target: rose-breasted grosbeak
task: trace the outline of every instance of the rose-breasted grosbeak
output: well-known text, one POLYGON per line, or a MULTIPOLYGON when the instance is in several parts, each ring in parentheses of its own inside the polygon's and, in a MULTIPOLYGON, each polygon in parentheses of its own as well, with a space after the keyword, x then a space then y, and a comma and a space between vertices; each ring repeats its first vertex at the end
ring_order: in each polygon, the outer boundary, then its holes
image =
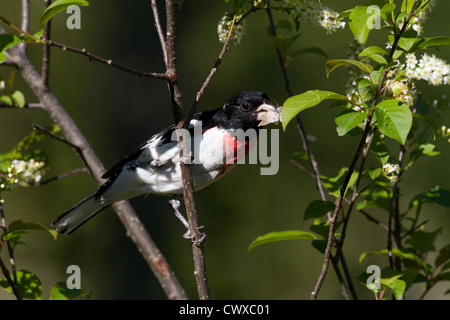
MULTIPOLYGON (((245 91, 237 94, 228 100, 223 107, 214 110, 198 113, 193 116, 189 126, 191 152, 187 155, 180 151, 180 146, 176 138, 176 127, 172 126, 153 136, 110 170, 103 175, 107 181, 95 191, 54 220, 52 226, 60 233, 70 234, 92 217, 115 202, 132 198, 139 195, 149 193, 167 195, 179 195, 183 193, 183 185, 181 176, 180 161, 186 162, 186 156, 191 159, 191 166, 194 188, 197 191, 207 186, 221 177, 237 162, 239 154, 246 154, 255 142, 248 139, 239 140, 232 133, 238 129, 246 131, 250 129, 258 132, 259 128, 267 124, 279 121, 279 112, 272 104, 266 94, 258 91, 245 91)), ((181 215, 176 215, 187 226, 181 215)))

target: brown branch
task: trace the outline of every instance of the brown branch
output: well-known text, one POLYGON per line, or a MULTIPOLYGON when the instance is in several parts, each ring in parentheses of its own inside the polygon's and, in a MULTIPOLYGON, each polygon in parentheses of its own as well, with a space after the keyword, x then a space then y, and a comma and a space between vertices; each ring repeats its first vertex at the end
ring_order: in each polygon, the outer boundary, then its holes
POLYGON ((64 51, 68 51, 82 55, 88 57, 90 61, 94 61, 102 63, 115 68, 129 73, 134 74, 140 77, 160 79, 167 80, 167 75, 163 73, 159 73, 145 72, 120 64, 114 62, 110 59, 107 59, 90 53, 85 49, 80 49, 76 48, 63 44, 61 44, 52 40, 47 40, 45 43, 49 46, 57 47, 64 51))

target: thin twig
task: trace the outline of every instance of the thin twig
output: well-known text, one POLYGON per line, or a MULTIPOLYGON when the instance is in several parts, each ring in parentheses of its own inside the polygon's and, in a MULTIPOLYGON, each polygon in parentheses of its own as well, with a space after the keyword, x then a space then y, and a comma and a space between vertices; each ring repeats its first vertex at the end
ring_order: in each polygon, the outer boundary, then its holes
MULTIPOLYGON (((43 47, 42 67, 42 71, 41 73, 44 84, 48 86, 48 82, 50 63, 50 47, 48 43, 45 43, 43 47)), ((49 20, 44 27, 43 34, 43 40, 44 42, 48 42, 50 39, 51 26, 52 20, 49 20)), ((45 0, 45 8, 49 8, 47 7, 51 5, 52 0, 45 0)))
POLYGON ((61 174, 58 175, 41 181, 33 184, 33 186, 41 186, 57 180, 63 179, 79 173, 88 172, 89 172, 87 168, 85 167, 81 167, 83 168, 79 168, 72 170, 72 171, 61 174))
MULTIPOLYGON (((22 300, 22 297, 19 291, 19 287, 18 283, 16 266, 15 262, 14 253, 11 242, 8 239, 6 242, 10 259, 9 258, 13 276, 11 279, 10 274, 8 269, 1 259, 0 256, 0 263, 2 271, 5 277, 10 285, 12 290, 14 294, 18 300, 22 300)), ((0 195, 0 217, 1 221, 0 225, 3 231, 3 234, 6 234, 8 231, 3 205, 3 201, 0 195)))
MULTIPOLYGON (((38 103, 28 103, 23 106, 23 109, 42 109, 42 104, 38 103)), ((5 108, 18 109, 22 109, 16 105, 11 106, 11 105, 4 103, 0 103, 0 108, 5 108)))
POLYGON ((89 52, 85 49, 80 49, 76 48, 63 44, 61 44, 52 40, 49 40, 45 42, 47 45, 57 47, 64 51, 68 51, 72 52, 88 57, 90 61, 94 61, 102 63, 115 68, 129 73, 134 74, 140 77, 149 78, 161 79, 165 80, 167 79, 167 75, 163 73, 144 72, 124 65, 113 62, 111 59, 107 59, 93 54, 89 52))

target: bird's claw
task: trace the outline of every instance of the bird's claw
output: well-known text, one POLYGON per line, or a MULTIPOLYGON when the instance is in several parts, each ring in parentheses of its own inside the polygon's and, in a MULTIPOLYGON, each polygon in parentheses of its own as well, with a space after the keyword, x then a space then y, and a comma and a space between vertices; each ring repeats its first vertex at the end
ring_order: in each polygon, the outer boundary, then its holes
MULTIPOLYGON (((191 232, 191 230, 192 229, 188 228, 187 232, 183 234, 183 238, 187 239, 191 239, 192 241, 195 245, 199 245, 203 243, 204 242, 206 237, 206 233, 202 232, 201 231, 201 235, 199 239, 195 239, 195 233, 191 232)), ((199 230, 200 230, 204 228, 204 226, 200 226, 196 229, 199 230)))

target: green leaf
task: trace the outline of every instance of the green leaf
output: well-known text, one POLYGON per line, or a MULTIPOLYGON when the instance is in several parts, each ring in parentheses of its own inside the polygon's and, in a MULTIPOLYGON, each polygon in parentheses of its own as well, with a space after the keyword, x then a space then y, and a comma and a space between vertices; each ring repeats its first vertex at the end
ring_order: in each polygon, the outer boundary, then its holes
POLYGON ((8 226, 8 232, 11 232, 19 230, 27 230, 40 231, 44 231, 48 232, 56 241, 57 236, 57 232, 51 229, 48 229, 42 225, 32 221, 22 220, 16 220, 11 222, 8 226))
POLYGON ((416 253, 421 256, 429 251, 435 251, 434 242, 437 236, 441 231, 441 229, 438 229, 432 232, 426 232, 421 230, 413 232, 405 242, 405 244, 410 244, 416 253))
POLYGON ((347 97, 341 95, 333 92, 328 91, 316 90, 311 90, 304 93, 288 98, 284 103, 281 114, 281 119, 284 131, 286 128, 288 123, 300 112, 306 109, 313 107, 317 105, 324 100, 328 99, 347 100, 347 97))
POLYGON ((321 253, 324 254, 326 250, 327 242, 327 240, 325 239, 314 239, 316 240, 312 240, 311 245, 321 253))
POLYGON ((382 7, 381 12, 387 15, 388 14, 389 14, 393 11, 395 10, 396 6, 396 5, 392 3, 387 3, 389 4, 386 4, 382 7))
POLYGON ((366 119, 367 113, 365 112, 360 112, 352 110, 347 110, 342 113, 336 118, 335 117, 335 122, 337 126, 337 132, 339 136, 342 136, 354 128, 358 126, 366 119))
POLYGON ((420 42, 418 45, 418 49, 425 49, 429 47, 436 46, 446 45, 450 45, 450 37, 440 36, 436 37, 430 38, 425 38, 424 41, 420 42))
POLYGON ((65 10, 70 6, 74 5, 81 6, 87 6, 90 4, 85 0, 58 0, 54 2, 45 10, 40 18, 39 25, 43 28, 50 19, 60 12, 65 10))
MULTIPOLYGON (((420 41, 420 39, 417 39, 417 32, 413 30, 409 30, 404 33, 403 33, 398 42, 398 46, 406 51, 409 51, 414 45, 420 41)), ((388 39, 392 44, 394 41, 394 35, 389 35, 388 39)))
POLYGON ((19 108, 23 108, 25 105, 25 98, 22 92, 15 90, 11 95, 12 98, 15 103, 19 108))
POLYGON ((435 156, 440 154, 440 151, 438 151, 435 145, 428 143, 420 145, 418 147, 411 151, 411 152, 409 156, 409 161, 410 163, 415 161, 419 158, 424 155, 429 156, 435 156))
POLYGON ((396 100, 390 99, 392 100, 386 100, 382 102, 375 106, 375 112, 377 119, 378 127, 381 133, 398 141, 403 145, 406 141, 408 135, 412 125, 412 114, 410 109, 404 104, 396 100))
POLYGON ((370 46, 361 51, 359 55, 361 57, 371 56, 369 55, 373 54, 388 55, 388 52, 384 49, 378 46, 370 46))
POLYGON ((250 251, 255 247, 263 244, 268 243, 287 240, 312 239, 318 238, 313 234, 308 232, 296 230, 289 230, 287 231, 273 232, 257 237, 250 245, 248 250, 250 251))
MULTIPOLYGON (((42 287, 40 279, 33 273, 29 271, 23 270, 19 270, 15 273, 17 274, 17 279, 19 287, 19 291, 21 295, 24 299, 42 300, 42 287)), ((0 286, 9 292, 14 293, 8 282, 5 278, 0 279, 0 286)))
POLYGON ((318 47, 308 47, 310 48, 301 49, 296 51, 291 54, 292 57, 296 56, 300 54, 311 53, 317 54, 322 56, 326 59, 328 59, 328 57, 325 51, 324 51, 318 47))
POLYGON ((276 27, 277 25, 277 29, 283 29, 289 31, 293 30, 292 29, 292 25, 290 21, 286 19, 281 19, 277 22, 276 27))
POLYGON ((434 203, 444 207, 450 208, 450 191, 447 190, 439 186, 435 186, 428 191, 424 193, 422 193, 414 197, 410 203, 409 207, 411 208, 416 206, 420 203, 434 203))
POLYGON ((398 279, 403 275, 401 274, 387 279, 381 279, 381 283, 382 287, 383 285, 389 288, 393 294, 396 299, 397 300, 401 300, 403 295, 406 288, 406 284, 404 280, 398 279))
POLYGON ((380 18, 380 14, 377 14, 377 12, 367 6, 356 6, 351 12, 349 18, 352 20, 349 22, 349 26, 352 32, 355 37, 360 43, 364 45, 367 40, 369 34, 375 23, 375 19, 380 18), (368 27, 371 26, 371 28, 368 27))
POLYGON ((91 292, 86 293, 81 289, 68 289, 67 286, 66 282, 59 282, 51 289, 51 293, 50 300, 71 300, 81 296, 86 296, 88 299, 91 294, 91 292))
POLYGON ((302 220, 306 220, 315 218, 319 218, 328 213, 329 212, 333 212, 335 209, 335 205, 333 202, 320 200, 315 200, 311 202, 310 202, 304 212, 304 219, 302 220))
POLYGON ((22 40, 18 37, 14 35, 8 34, 0 34, 0 52, 2 52, 20 43, 21 41, 22 40))
POLYGON ((371 169, 368 168, 367 171, 368 174, 371 179, 374 180, 381 174, 382 170, 381 168, 371 169))
POLYGON ((326 71, 327 77, 329 77, 330 73, 339 67, 349 65, 353 65, 357 67, 363 71, 367 73, 372 73, 374 68, 370 65, 357 60, 343 59, 331 59, 326 62, 326 71))
MULTIPOLYGON (((339 194, 342 186, 346 177, 348 170, 348 168, 342 168, 336 177, 332 177, 320 176, 321 181, 325 188, 327 188, 330 192, 332 194, 337 197, 339 194)), ((348 192, 346 191, 353 186, 357 179, 359 173, 356 169, 350 178, 347 188, 344 192, 348 192)))
MULTIPOLYGON (((318 234, 323 237, 323 238, 328 239, 329 231, 329 221, 323 221, 318 218, 317 217, 314 222, 309 228, 313 232, 318 234)), ((338 230, 339 227, 342 223, 342 221, 337 221, 335 226, 335 230, 338 230)), ((338 235, 339 234, 335 233, 337 237, 338 235)), ((325 242, 327 241, 326 239, 325 242)))
POLYGON ((440 266, 446 262, 450 259, 450 244, 448 244, 440 249, 435 258, 435 266, 436 268, 440 266))
POLYGON ((273 36, 272 39, 276 47, 282 51, 285 51, 289 49, 301 35, 297 35, 299 34, 287 37, 281 35, 273 36))
MULTIPOLYGON (((396 248, 392 249, 392 254, 397 257, 413 261, 419 264, 419 265, 423 265, 421 259, 412 253, 402 251, 396 248)), ((387 249, 382 250, 378 251, 373 251, 365 252, 361 255, 359 259, 359 263, 361 263, 367 256, 374 255, 388 255, 389 253, 387 249)))
POLYGON ((389 150, 383 141, 378 137, 376 137, 374 141, 372 143, 370 147, 370 150, 373 155, 377 158, 382 165, 386 164, 389 160, 390 154, 389 150))

